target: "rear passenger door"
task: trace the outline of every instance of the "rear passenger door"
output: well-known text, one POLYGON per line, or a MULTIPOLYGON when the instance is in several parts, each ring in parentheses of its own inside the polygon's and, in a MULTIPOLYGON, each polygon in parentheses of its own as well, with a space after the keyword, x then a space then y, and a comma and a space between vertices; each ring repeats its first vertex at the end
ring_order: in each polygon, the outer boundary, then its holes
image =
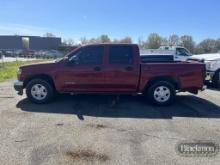
POLYGON ((105 69, 105 73, 106 87, 107 91, 116 92, 134 92, 137 90, 137 86, 139 77, 139 63, 136 61, 134 56, 135 52, 132 46, 126 45, 111 45, 108 47, 108 51, 107 64, 105 69))

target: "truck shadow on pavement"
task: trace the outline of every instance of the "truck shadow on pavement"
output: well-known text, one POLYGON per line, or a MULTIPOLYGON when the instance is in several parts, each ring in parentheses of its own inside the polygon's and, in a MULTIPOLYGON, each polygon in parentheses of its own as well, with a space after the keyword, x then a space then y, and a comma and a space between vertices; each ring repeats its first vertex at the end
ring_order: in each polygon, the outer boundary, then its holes
POLYGON ((87 95, 83 95, 71 96, 63 95, 58 98, 53 102, 48 104, 42 105, 37 105, 30 102, 26 99, 22 100, 18 102, 17 107, 24 111, 30 112, 47 113, 68 114, 72 114, 77 116, 80 120, 84 120, 85 116, 97 117, 114 118, 135 118, 158 119, 171 119, 174 117, 179 117, 202 118, 220 118, 220 107, 217 105, 211 102, 195 96, 190 95, 184 96, 177 96, 176 102, 172 105, 167 107, 160 107, 152 105, 146 101, 144 97, 140 96, 121 96, 118 103, 114 104, 115 100, 114 96, 87 95))
POLYGON ((209 83, 206 82, 207 89, 214 91, 220 91, 220 89, 214 86, 213 84, 209 83))

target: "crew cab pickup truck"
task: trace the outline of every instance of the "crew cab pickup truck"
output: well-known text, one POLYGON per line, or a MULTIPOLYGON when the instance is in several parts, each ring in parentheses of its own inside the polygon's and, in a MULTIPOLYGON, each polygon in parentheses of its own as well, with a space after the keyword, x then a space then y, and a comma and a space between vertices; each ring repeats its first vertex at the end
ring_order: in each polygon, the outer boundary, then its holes
POLYGON ((15 90, 17 90, 19 94, 23 94, 23 89, 26 88, 26 93, 28 98, 35 103, 41 104, 51 101, 55 93, 88 94, 88 93, 101 94, 111 94, 118 95, 127 94, 131 95, 144 94, 153 103, 160 105, 167 105, 172 103, 175 98, 176 92, 183 92, 188 91, 197 94, 198 91, 203 89, 203 84, 205 76, 205 64, 197 62, 192 63, 188 62, 166 61, 153 61, 147 62, 147 60, 141 61, 138 45, 132 44, 96 44, 94 45, 88 45, 80 47, 64 57, 64 58, 58 61, 24 66, 20 67, 18 71, 18 80, 14 85, 15 90))

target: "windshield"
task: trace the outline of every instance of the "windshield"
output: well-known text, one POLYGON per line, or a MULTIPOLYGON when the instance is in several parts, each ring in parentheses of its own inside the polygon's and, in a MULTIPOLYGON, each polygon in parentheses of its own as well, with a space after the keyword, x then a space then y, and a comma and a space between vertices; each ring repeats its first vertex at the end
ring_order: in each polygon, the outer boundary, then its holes
POLYGON ((180 56, 192 56, 192 55, 187 49, 183 48, 177 48, 176 50, 176 54, 180 56))

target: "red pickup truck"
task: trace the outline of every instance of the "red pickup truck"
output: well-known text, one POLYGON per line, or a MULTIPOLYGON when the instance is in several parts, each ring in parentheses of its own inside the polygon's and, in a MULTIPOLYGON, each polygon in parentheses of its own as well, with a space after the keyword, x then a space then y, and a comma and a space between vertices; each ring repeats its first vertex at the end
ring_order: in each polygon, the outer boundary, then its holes
POLYGON ((18 71, 18 80, 14 85, 15 90, 17 90, 19 94, 23 94, 23 89, 26 88, 26 93, 28 98, 35 103, 42 104, 51 101, 56 92, 61 93, 84 94, 88 93, 103 94, 117 94, 115 95, 128 94, 132 95, 143 94, 153 103, 160 105, 167 105, 172 103, 175 98, 176 92, 183 92, 188 91, 196 94, 199 90, 203 90, 203 84, 205 76, 205 65, 202 63, 190 62, 164 61, 142 60, 140 56, 138 46, 134 44, 96 44, 83 46, 75 50, 60 60, 46 63, 29 65, 20 67, 18 71))

